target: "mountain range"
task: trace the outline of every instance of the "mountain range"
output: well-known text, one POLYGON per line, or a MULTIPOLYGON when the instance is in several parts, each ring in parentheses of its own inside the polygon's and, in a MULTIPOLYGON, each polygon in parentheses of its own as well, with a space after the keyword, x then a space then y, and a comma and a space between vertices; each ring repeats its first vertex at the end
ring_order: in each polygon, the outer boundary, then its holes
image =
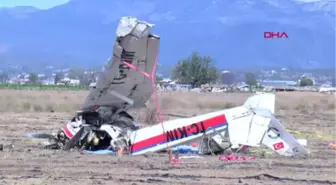
POLYGON ((161 36, 160 56, 159 61, 165 69, 169 69, 178 61, 190 55, 192 51, 197 51, 201 54, 212 56, 217 66, 223 68, 293 67, 302 68, 335 68, 335 0, 307 2, 291 0, 167 0, 70 0, 68 3, 44 10, 31 7, 0 8, 0 65, 21 65, 33 68, 50 65, 57 67, 79 67, 102 66, 111 54, 115 37, 115 32, 121 16, 134 16, 138 18, 155 24, 153 32, 161 36), (282 38, 264 39, 264 31, 275 32, 285 32, 289 38, 282 38))

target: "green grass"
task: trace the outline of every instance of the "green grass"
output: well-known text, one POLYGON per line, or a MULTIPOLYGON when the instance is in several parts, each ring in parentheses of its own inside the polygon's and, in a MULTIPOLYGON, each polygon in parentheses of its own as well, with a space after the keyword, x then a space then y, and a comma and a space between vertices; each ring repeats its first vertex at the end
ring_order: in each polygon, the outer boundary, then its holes
POLYGON ((0 84, 0 89, 6 89, 23 90, 87 90, 88 88, 83 87, 79 86, 61 85, 28 85, 10 84, 0 84))

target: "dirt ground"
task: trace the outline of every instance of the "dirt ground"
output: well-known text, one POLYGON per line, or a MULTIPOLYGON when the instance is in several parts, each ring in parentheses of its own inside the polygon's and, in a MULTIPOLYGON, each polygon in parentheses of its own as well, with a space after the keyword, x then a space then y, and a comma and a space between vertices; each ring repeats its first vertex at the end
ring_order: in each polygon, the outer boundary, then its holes
MULTIPOLYGON (((272 185, 289 184, 293 185, 322 184, 336 184, 336 152, 327 146, 330 141, 335 142, 335 95, 315 93, 306 93, 292 92, 276 94, 276 116, 288 130, 295 131, 296 137, 308 140, 309 157, 290 158, 268 153, 252 153, 247 155, 258 156, 255 160, 240 162, 225 162, 218 160, 219 156, 208 156, 201 159, 183 159, 183 163, 177 164, 167 164, 168 158, 167 154, 150 154, 142 156, 124 156, 119 159, 115 156, 87 154, 76 151, 65 152, 41 149, 40 140, 23 137, 25 133, 50 133, 55 131, 66 123, 85 96, 87 92, 77 91, 72 92, 60 91, 28 91, 0 90, 0 143, 6 146, 0 153, 0 184, 73 184, 128 184, 132 185, 153 184, 215 184, 238 185, 268 184, 272 185)), ((166 93, 161 96, 162 113, 169 114, 192 115, 230 107, 242 104, 250 94, 228 94, 166 93)), ((152 112, 150 108, 139 111, 132 111, 143 123, 152 112)), ((165 116, 164 119, 172 119, 172 116, 165 116)))

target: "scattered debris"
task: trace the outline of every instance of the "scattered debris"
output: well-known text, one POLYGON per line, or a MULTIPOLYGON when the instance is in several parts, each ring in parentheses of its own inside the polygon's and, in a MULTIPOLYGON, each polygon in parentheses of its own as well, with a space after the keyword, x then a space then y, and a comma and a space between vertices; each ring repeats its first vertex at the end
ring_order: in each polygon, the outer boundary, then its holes
POLYGON ((179 156, 180 159, 185 159, 198 158, 205 158, 203 156, 195 155, 182 155, 184 156, 179 156))
POLYGON ((170 163, 183 163, 183 161, 179 158, 179 154, 175 154, 170 161, 170 163))
POLYGON ((327 145, 330 147, 334 150, 336 151, 336 143, 331 142, 327 145))
POLYGON ((219 157, 219 160, 228 162, 241 161, 253 160, 257 158, 254 156, 244 156, 228 155, 223 155, 219 157))
POLYGON ((307 145, 307 140, 305 139, 298 139, 298 141, 302 146, 306 147, 307 145))
POLYGON ((84 150, 85 153, 93 154, 97 154, 110 155, 115 155, 116 153, 114 151, 105 149, 106 150, 95 150, 97 151, 84 150))
POLYGON ((173 158, 171 162, 169 163, 183 163, 183 161, 181 159, 173 158))
POLYGON ((189 153, 194 153, 194 154, 198 153, 198 147, 194 147, 195 145, 194 146, 184 145, 181 145, 177 146, 173 148, 172 149, 173 153, 182 153, 180 154, 189 153))

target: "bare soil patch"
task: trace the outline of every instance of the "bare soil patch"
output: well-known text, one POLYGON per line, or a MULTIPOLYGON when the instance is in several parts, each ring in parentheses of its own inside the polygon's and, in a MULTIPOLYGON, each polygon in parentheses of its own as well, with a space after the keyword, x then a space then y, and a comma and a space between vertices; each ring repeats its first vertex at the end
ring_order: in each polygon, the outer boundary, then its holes
MULTIPOLYGON (((28 91, 0 90, 0 143, 6 146, 0 153, 0 184, 133 184, 212 184, 243 185, 266 184, 278 185, 283 184, 296 184, 300 185, 315 184, 336 184, 336 153, 328 146, 328 142, 335 141, 335 96, 327 94, 294 92, 282 93, 276 93, 276 115, 282 122, 287 129, 295 131, 298 138, 308 138, 308 148, 311 153, 307 158, 289 158, 272 154, 264 156, 257 154, 257 159, 252 161, 231 163, 227 163, 218 160, 218 156, 209 156, 202 159, 192 159, 184 160, 185 164, 167 164, 168 158, 166 154, 150 154, 143 156, 125 156, 119 159, 113 156, 82 154, 77 151, 65 152, 61 151, 43 150, 39 144, 40 140, 36 140, 24 137, 24 133, 49 133, 55 131, 66 123, 83 100, 87 93, 86 91, 28 91), (7 148, 12 143, 13 147, 7 148)), ((231 94, 221 93, 216 94, 192 93, 165 93, 159 96, 163 113, 186 115, 198 114, 242 104, 250 94, 240 93, 231 94)), ((151 112, 151 107, 132 112, 142 123, 151 112)), ((166 115, 163 119, 173 119, 173 116, 166 115)))

